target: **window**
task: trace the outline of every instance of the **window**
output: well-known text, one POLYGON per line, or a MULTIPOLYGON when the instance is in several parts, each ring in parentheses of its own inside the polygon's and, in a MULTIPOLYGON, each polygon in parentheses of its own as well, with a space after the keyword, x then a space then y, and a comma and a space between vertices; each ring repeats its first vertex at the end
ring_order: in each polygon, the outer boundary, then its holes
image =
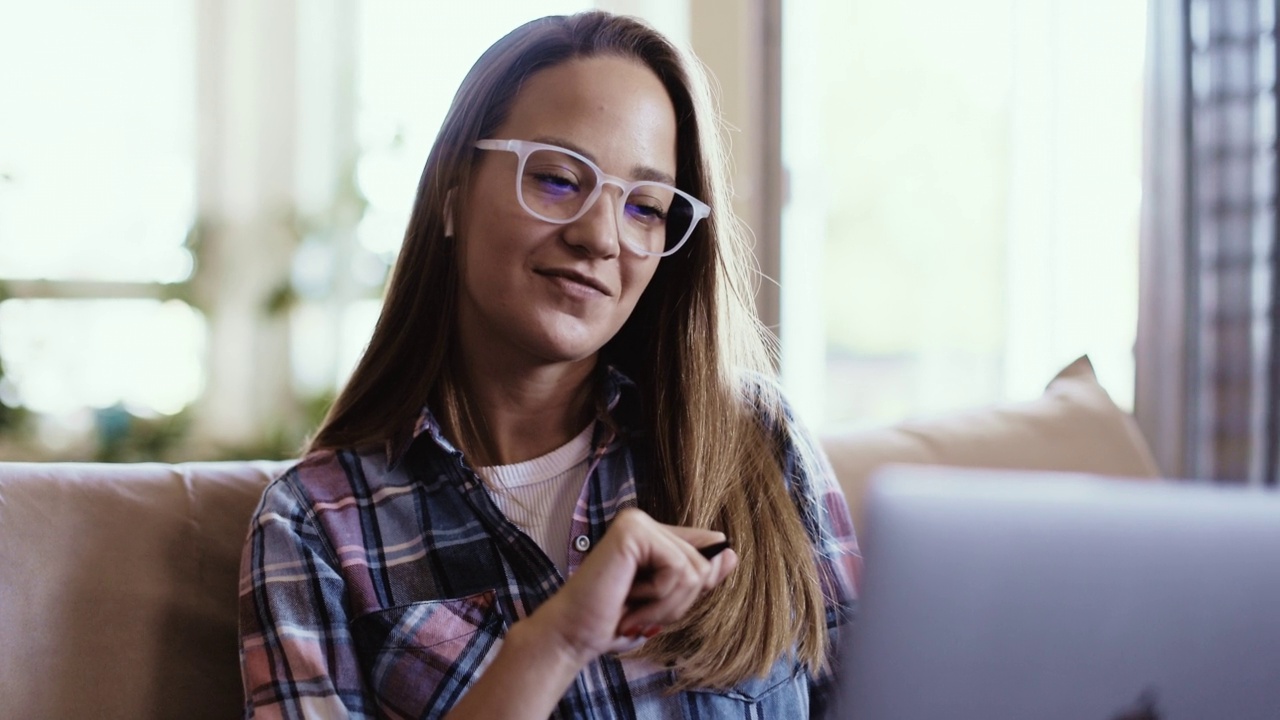
POLYGON ((10 408, 20 405, 45 415, 52 438, 93 421, 87 410, 120 405, 142 415, 177 413, 200 393, 204 319, 175 295, 192 272, 193 260, 185 241, 195 216, 194 20, 191 3, 149 0, 120 4, 73 0, 22 4, 0 26, 0 215, 0 356, 5 374, 0 381, 0 401, 10 408))
MULTIPOLYGON (((191 456, 204 457, 269 436, 282 439, 270 451, 290 452, 313 419, 306 414, 344 381, 369 336, 390 262, 399 248, 423 161, 459 81, 483 48, 524 19, 596 6, 642 15, 697 51, 718 77, 738 161, 741 204, 751 205, 752 154, 763 136, 748 117, 764 90, 759 71, 764 3, 728 9, 698 0, 557 0, 454 5, 386 0, 287 5, 140 1, 124 4, 52 0, 27 5, 0 32, 0 313, 0 403, 38 412, 41 438, 92 437, 105 412, 147 417, 193 414, 191 456)), ((783 148, 789 191, 783 222, 783 373, 792 397, 812 424, 880 424, 910 416, 1036 393, 1055 368, 1086 351, 1105 385, 1123 406, 1132 394, 1144 4, 1140 1, 984 0, 899 5, 868 0, 772 0, 784 7, 783 148)))
POLYGON ((1080 354, 1089 353, 1102 382, 1121 406, 1132 404, 1137 300, 1137 268, 1145 3, 1140 0, 977 0, 960 4, 941 0, 907 4, 862 0, 823 0, 785 4, 783 157, 790 174, 789 201, 783 217, 783 342, 785 379, 804 415, 815 425, 871 425, 1037 394, 1055 371, 1080 354))

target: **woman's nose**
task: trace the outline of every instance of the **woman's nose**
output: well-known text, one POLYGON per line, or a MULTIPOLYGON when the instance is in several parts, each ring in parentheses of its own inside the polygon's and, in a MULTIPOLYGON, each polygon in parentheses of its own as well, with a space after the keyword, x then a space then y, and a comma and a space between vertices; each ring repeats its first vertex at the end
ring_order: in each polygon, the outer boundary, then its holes
POLYGON ((621 242, 620 234, 622 230, 618 222, 619 206, 623 201, 619 190, 611 187, 604 187, 594 202, 581 217, 568 225, 563 234, 565 241, 581 251, 594 257, 611 258, 619 254, 621 242))

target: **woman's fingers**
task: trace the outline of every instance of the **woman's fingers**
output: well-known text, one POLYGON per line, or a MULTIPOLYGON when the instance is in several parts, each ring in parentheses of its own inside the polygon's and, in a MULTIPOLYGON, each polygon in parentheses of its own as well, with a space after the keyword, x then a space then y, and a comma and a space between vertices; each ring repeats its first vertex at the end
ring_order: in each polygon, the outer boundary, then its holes
POLYGON ((723 533, 699 529, 665 525, 653 522, 656 534, 654 550, 667 555, 665 564, 656 556, 648 562, 642 561, 638 568, 627 600, 632 605, 670 595, 681 588, 695 585, 706 591, 719 583, 718 566, 702 555, 700 548, 725 544, 723 533))
POLYGON ((662 529, 668 534, 671 545, 679 554, 671 557, 669 566, 654 568, 642 567, 628 595, 627 612, 619 622, 619 635, 627 637, 651 634, 665 625, 679 620, 703 594, 717 586, 737 566, 737 554, 728 548, 709 560, 702 555, 700 548, 724 542, 724 534, 714 531, 663 525, 662 529))
POLYGON ((715 587, 736 567, 737 557, 730 549, 709 561, 697 549, 725 541, 724 535, 716 531, 663 525, 639 510, 631 509, 620 512, 605 534, 565 585, 530 618, 548 634, 548 640, 565 646, 567 652, 588 659, 603 651, 622 652, 635 644, 631 639, 645 637, 680 619, 703 593, 715 587))
POLYGON ((661 525, 665 530, 678 537, 696 549, 714 545, 728 540, 722 532, 706 529, 671 525, 661 525))
MULTIPOLYGON (((720 559, 729 548, 721 551, 711 558, 706 558, 702 551, 708 548, 714 549, 730 544, 723 532, 697 528, 668 525, 660 525, 661 528, 683 542, 677 544, 695 569, 702 577, 703 590, 708 591, 717 586, 737 565, 736 554, 728 566, 720 559)), ((637 585, 644 584, 638 581, 637 585)))
POLYGON ((714 567, 713 583, 711 587, 713 588, 725 580, 737 567, 739 562, 739 558, 737 554, 732 548, 728 548, 711 561, 714 567))
MULTIPOLYGON (((650 572, 638 573, 627 597, 628 603, 633 609, 644 603, 664 596, 672 591, 670 584, 664 585, 650 572)), ((738 557, 732 550, 727 550, 714 559, 707 562, 706 571, 699 573, 701 588, 702 593, 717 587, 737 565, 738 557)))

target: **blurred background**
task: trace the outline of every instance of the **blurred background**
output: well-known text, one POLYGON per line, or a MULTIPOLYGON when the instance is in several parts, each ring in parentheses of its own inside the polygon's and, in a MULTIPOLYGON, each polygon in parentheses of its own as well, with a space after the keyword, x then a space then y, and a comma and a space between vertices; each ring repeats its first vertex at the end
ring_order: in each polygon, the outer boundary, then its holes
POLYGON ((1117 404, 1134 407, 1148 5, 1144 0, 750 0, 509 0, 462 3, 419 0, 0 0, 0 459, 157 460, 290 457, 315 425, 368 341, 389 267, 399 248, 421 167, 455 89, 474 59, 501 35, 530 18, 597 7, 642 16, 699 56, 715 78, 735 160, 735 208, 755 233, 762 270, 760 313, 779 335, 783 381, 804 418, 816 428, 870 427, 977 405, 1035 397, 1058 369, 1087 352, 1117 404))

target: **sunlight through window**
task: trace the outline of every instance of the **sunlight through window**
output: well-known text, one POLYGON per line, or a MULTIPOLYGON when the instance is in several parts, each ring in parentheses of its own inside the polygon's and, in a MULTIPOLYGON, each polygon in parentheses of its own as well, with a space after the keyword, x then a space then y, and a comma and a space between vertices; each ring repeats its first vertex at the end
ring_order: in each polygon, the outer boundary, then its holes
POLYGON ((783 155, 791 176, 783 242, 783 370, 797 403, 813 424, 869 426, 1038 394, 1056 371, 1081 354, 1090 354, 1101 381, 1121 407, 1132 406, 1137 302, 1142 99, 1146 4, 1140 0, 984 0, 903 4, 866 0, 823 0, 785 5, 783 155))

